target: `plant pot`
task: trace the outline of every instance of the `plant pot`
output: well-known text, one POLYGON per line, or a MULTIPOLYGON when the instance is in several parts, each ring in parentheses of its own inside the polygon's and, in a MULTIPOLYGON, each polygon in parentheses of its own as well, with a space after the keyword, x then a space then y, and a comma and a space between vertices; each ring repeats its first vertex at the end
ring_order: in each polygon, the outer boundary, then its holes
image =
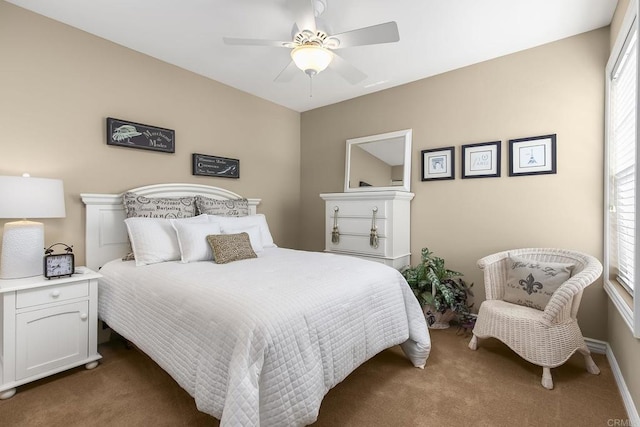
POLYGON ((445 329, 450 327, 450 322, 456 317, 456 313, 448 308, 445 312, 436 311, 434 307, 427 305, 423 309, 427 324, 430 329, 445 329))

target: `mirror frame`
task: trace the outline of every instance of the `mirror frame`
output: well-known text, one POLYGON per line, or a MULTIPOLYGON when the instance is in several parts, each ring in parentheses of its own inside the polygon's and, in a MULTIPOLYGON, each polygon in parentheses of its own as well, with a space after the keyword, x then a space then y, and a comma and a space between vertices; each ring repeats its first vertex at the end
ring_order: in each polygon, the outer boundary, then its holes
POLYGON ((346 140, 346 152, 345 173, 344 192, 380 191, 389 190, 410 192, 411 168, 411 156, 412 134, 412 128, 403 130, 386 133, 350 139, 346 140), (357 187, 351 188, 349 187, 351 163, 351 147, 357 145, 382 140, 392 139, 401 137, 404 138, 404 159, 403 182, 402 186, 394 186, 382 187, 378 186, 364 187, 357 187))

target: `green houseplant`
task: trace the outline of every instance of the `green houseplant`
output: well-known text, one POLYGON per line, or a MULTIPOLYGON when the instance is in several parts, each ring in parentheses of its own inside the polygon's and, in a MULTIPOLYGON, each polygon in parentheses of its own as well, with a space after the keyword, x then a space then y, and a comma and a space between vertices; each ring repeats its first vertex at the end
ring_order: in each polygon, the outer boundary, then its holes
POLYGON ((433 322, 437 322, 436 316, 449 318, 440 321, 439 327, 448 327, 448 321, 455 317, 461 323, 469 323, 473 317, 470 310, 472 306, 467 303, 468 296, 473 296, 471 288, 474 284, 468 285, 459 277, 463 274, 446 268, 444 259, 436 256, 427 248, 422 248, 421 253, 421 261, 416 267, 406 266, 401 272, 407 281, 424 310, 428 318, 429 326, 433 327, 433 322), (430 319, 430 315, 434 315, 434 319, 430 319))

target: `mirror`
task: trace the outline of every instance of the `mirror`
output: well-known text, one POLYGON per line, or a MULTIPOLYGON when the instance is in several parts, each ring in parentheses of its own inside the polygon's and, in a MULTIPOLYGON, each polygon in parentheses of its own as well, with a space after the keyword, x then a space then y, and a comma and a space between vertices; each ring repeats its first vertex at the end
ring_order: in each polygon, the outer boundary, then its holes
POLYGON ((388 133, 357 138, 346 140, 345 192, 391 190, 410 192, 411 162, 411 152, 412 130, 408 129, 388 133))

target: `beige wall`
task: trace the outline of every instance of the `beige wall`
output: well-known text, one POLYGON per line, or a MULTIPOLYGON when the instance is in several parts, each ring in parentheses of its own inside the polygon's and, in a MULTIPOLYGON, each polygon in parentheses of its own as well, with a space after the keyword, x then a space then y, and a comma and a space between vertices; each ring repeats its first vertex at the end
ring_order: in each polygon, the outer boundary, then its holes
MULTIPOLYGON (((412 180, 411 189, 416 195, 412 203, 412 261, 417 262, 421 247, 428 247, 447 260, 449 268, 464 272, 467 280, 475 283, 477 303, 484 299, 481 271, 475 266, 479 257, 510 248, 550 246, 581 250, 602 259, 602 186, 604 94, 604 70, 609 48, 609 29, 605 28, 352 100, 303 113, 301 123, 302 228, 305 232, 301 244, 304 249, 322 250, 324 241, 323 203, 318 193, 341 191, 344 177, 344 148, 347 138, 413 128, 412 180), (508 177, 508 139, 557 133, 558 174, 552 175, 508 177), (502 177, 460 180, 460 145, 502 139, 502 177), (420 150, 451 145, 456 147, 456 179, 450 181, 420 182, 420 150)), ((586 336, 606 340, 606 296, 599 281, 585 292, 578 318, 586 336)))
POLYGON ((64 179, 67 214, 65 219, 45 220, 47 244, 59 241, 73 244, 78 262, 84 262, 84 209, 78 195, 83 192, 103 192, 118 193, 136 186, 166 182, 189 182, 223 187, 247 197, 260 197, 263 201, 257 210, 266 214, 276 243, 283 246, 296 246, 298 231, 295 219, 300 202, 299 152, 300 114, 62 24, 0 1, 0 175, 18 175, 28 170, 32 176, 64 179), (176 154, 169 154, 106 146, 105 119, 109 116, 176 130, 176 154), (191 156, 194 152, 240 159, 241 170, 239 180, 191 176, 191 156))
MULTIPOLYGON (((630 330, 613 304, 609 301, 608 308, 608 323, 607 338, 618 363, 619 367, 631 396, 635 404, 636 410, 640 413, 640 370, 638 370, 638 360, 640 360, 640 340, 634 338, 630 330)), ((630 2, 627 0, 619 0, 617 8, 612 21, 610 35, 610 46, 612 47, 616 40, 619 34, 621 25, 630 2)))

